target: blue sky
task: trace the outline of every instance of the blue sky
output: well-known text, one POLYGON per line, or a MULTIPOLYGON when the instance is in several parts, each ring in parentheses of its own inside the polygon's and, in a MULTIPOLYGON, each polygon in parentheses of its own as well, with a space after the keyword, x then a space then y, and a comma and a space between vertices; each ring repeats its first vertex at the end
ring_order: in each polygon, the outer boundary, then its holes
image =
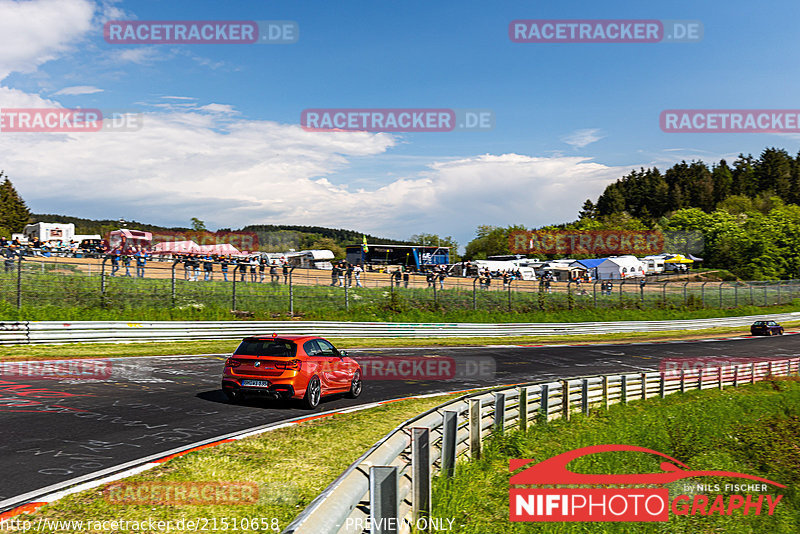
POLYGON ((573 220, 584 199, 597 197, 607 183, 641 166, 667 167, 681 159, 713 161, 778 145, 796 153, 798 136, 770 134, 666 134, 659 129, 659 112, 671 108, 797 109, 798 74, 790 59, 798 47, 800 3, 780 0, 761 7, 745 1, 644 3, 575 1, 564 4, 523 2, 272 2, 31 0, 26 2, 0 1, 0 107, 84 107, 133 109, 143 113, 143 129, 133 132, 0 134, 1 165, 34 211, 98 218, 126 218, 168 225, 187 225, 190 217, 200 217, 212 228, 284 223, 343 227, 402 239, 419 232, 449 234, 465 245, 479 224, 536 226, 573 220), (101 28, 106 20, 293 20, 300 26, 300 40, 292 45, 172 44, 115 45, 104 42, 101 28), (698 43, 614 44, 518 44, 508 40, 508 23, 516 19, 673 19, 702 21, 705 37, 698 43), (492 131, 428 133, 305 132, 298 126, 303 108, 477 108, 494 110, 496 125, 492 131))

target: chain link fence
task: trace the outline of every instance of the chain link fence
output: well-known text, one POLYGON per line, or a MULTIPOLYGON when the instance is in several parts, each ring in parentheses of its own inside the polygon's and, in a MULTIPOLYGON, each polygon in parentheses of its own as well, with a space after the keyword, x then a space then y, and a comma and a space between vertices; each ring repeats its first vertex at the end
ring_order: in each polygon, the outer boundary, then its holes
POLYGON ((494 279, 487 285, 476 278, 452 277, 431 281, 423 274, 408 274, 407 280, 384 271, 335 276, 324 270, 210 262, 151 261, 138 268, 134 259, 114 265, 110 258, 63 258, 15 257, 5 258, 0 280, 0 299, 5 305, 20 308, 60 308, 135 310, 150 309, 188 311, 217 310, 237 317, 299 315, 316 311, 378 308, 398 312, 412 309, 471 310, 522 312, 603 308, 656 309, 732 308, 744 305, 769 306, 789 303, 800 295, 800 281, 720 282, 615 280, 609 285, 601 281, 585 283, 514 280, 505 284, 502 279, 494 279))

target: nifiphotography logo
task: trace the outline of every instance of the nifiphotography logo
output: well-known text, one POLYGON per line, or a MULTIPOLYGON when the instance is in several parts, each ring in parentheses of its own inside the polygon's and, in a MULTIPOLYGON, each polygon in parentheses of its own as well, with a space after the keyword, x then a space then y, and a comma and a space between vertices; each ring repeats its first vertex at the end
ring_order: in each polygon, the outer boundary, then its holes
MULTIPOLYGON (((670 513, 680 516, 691 515, 772 515, 783 496, 755 492, 766 492, 769 484, 782 489, 786 486, 764 478, 737 472, 722 471, 690 470, 687 465, 660 452, 639 446, 605 444, 575 449, 538 463, 511 476, 510 481, 511 486, 550 486, 545 488, 513 487, 509 490, 510 520, 517 522, 569 522, 584 521, 607 522, 665 522, 670 520, 670 513), (618 451, 646 452, 667 459, 659 465, 663 472, 638 474, 582 474, 569 471, 566 466, 574 460, 592 454, 618 451), (758 483, 732 484, 684 484, 681 494, 676 496, 670 501, 669 490, 665 485, 682 479, 708 476, 747 479, 758 483), (739 492, 728 495, 701 493, 712 492, 739 492), (579 487, 557 487, 566 485, 579 487)), ((509 471, 513 472, 534 462, 528 459, 511 459, 509 471)))

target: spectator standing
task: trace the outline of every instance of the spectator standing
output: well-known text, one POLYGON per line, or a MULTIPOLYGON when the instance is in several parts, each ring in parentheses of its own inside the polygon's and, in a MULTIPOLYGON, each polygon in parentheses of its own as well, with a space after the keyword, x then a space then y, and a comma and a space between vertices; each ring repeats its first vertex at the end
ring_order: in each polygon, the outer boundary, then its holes
POLYGON ((111 271, 110 275, 113 277, 116 276, 116 273, 119 269, 119 262, 120 260, 118 252, 115 251, 111 256, 111 271))
POLYGON ((339 286, 342 287, 344 286, 345 276, 346 266, 344 262, 340 261, 339 265, 338 274, 337 272, 338 278, 339 286))
POLYGON ((337 285, 339 268, 338 264, 334 264, 332 265, 331 276, 331 282, 330 286, 335 286, 337 285))
POLYGON ((135 257, 136 263, 136 274, 138 278, 144 278, 145 267, 147 260, 146 255, 140 248, 136 253, 135 257))
POLYGON ((240 282, 246 282, 246 278, 248 266, 248 260, 243 257, 239 257, 237 261, 238 266, 240 275, 240 282))
POLYGON ((130 269, 131 259, 129 255, 125 253, 122 257, 122 262, 125 268, 125 276, 127 277, 131 277, 130 269))
POLYGON ((209 281, 213 279, 213 260, 211 256, 207 255, 204 259, 203 265, 204 275, 204 280, 209 281))
POLYGON ((288 283, 290 270, 289 269, 288 262, 284 261, 282 267, 282 272, 284 280, 284 285, 287 285, 288 283))
POLYGON ((440 271, 438 274, 439 287, 440 289, 444 289, 443 284, 445 279, 447 275, 447 273, 444 269, 440 269, 440 271))
POLYGON ((279 282, 280 278, 278 271, 277 264, 274 262, 272 262, 270 268, 270 272, 271 282, 272 284, 276 284, 279 282))
POLYGON ((410 274, 407 269, 403 269, 403 280, 404 288, 408 288, 410 278, 410 274))
POLYGON ((347 262, 346 267, 346 281, 347 287, 352 287, 352 280, 353 276, 354 268, 353 264, 347 262))
POLYGON ((432 288, 434 286, 435 280, 435 276, 433 272, 434 271, 429 270, 426 274, 426 278, 427 286, 428 288, 432 288))
POLYGON ((353 267, 353 272, 356 282, 356 287, 363 287, 360 280, 361 274, 363 270, 360 264, 358 264, 353 267))
POLYGON ((265 274, 267 262, 266 257, 265 259, 263 256, 259 258, 259 265, 258 269, 259 273, 259 283, 263 283, 265 279, 265 274))
POLYGON ((252 256, 249 262, 250 274, 250 281, 254 284, 257 280, 257 276, 256 272, 260 263, 257 256, 252 256))
POLYGON ((220 258, 220 269, 222 273, 224 281, 227 282, 228 280, 228 265, 229 265, 227 256, 220 258))

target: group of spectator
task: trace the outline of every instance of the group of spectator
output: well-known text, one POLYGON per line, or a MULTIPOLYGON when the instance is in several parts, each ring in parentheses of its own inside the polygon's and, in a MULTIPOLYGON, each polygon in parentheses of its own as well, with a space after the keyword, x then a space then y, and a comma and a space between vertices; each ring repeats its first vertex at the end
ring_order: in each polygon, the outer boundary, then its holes
POLYGON ((133 249, 118 249, 113 251, 108 255, 110 256, 111 270, 110 275, 115 277, 120 269, 120 264, 125 267, 125 272, 124 276, 131 277, 130 268, 132 259, 135 263, 137 278, 144 278, 145 268, 148 258, 147 252, 140 247, 133 249))
POLYGON ((269 261, 266 257, 259 255, 247 257, 233 257, 229 255, 208 255, 180 255, 175 259, 183 264, 185 281, 200 281, 201 266, 203 273, 203 281, 213 281, 215 271, 214 266, 218 264, 220 273, 225 282, 229 281, 228 275, 232 272, 239 275, 240 282, 247 282, 249 272, 249 282, 254 283, 264 283, 268 270, 271 284, 279 284, 282 275, 284 284, 289 284, 290 268, 287 262, 283 261, 279 264, 275 260, 269 261))
POLYGON ((356 287, 364 287, 361 282, 361 275, 364 271, 363 267, 359 264, 353 264, 343 260, 342 260, 333 264, 331 272, 331 286, 350 287, 353 285, 353 279, 355 279, 356 287))

